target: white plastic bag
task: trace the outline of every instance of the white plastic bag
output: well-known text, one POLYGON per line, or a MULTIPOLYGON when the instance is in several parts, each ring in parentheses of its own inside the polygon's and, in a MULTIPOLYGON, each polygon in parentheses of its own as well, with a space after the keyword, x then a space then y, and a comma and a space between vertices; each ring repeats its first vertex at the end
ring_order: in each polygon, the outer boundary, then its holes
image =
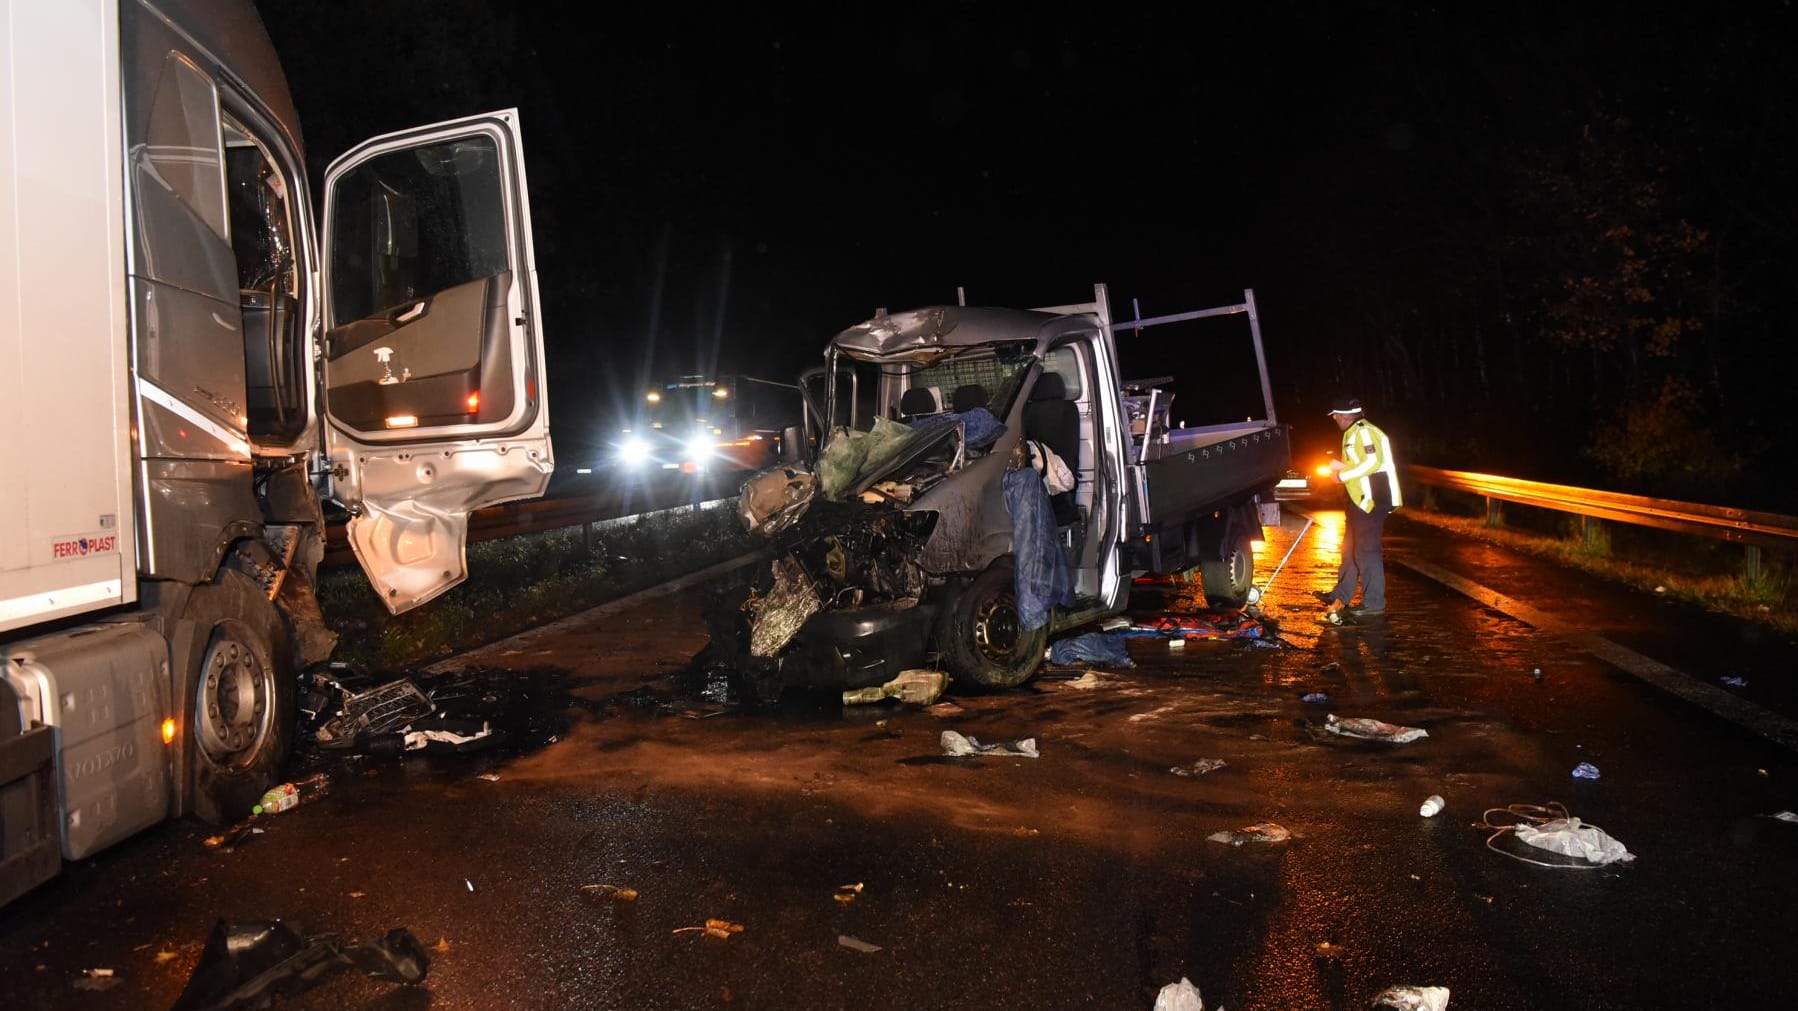
POLYGON ((1583 825, 1576 816, 1535 825, 1528 823, 1518 824, 1514 830, 1518 839, 1530 845, 1566 856, 1580 858, 1592 863, 1602 865, 1620 861, 1627 862, 1635 860, 1622 843, 1595 826, 1583 825))
POLYGON ((1062 458, 1044 443, 1030 439, 1027 443, 1031 465, 1043 478, 1048 491, 1052 495, 1068 492, 1075 488, 1075 477, 1062 458))
POLYGON ((1373 1002, 1373 1006, 1397 1009, 1401 1011, 1446 1011, 1450 995, 1449 988, 1433 986, 1429 987, 1394 986, 1381 993, 1373 1002))
POLYGON ((1420 728, 1400 726, 1369 718, 1344 718, 1328 713, 1325 728, 1328 732, 1341 736, 1399 744, 1408 743, 1429 736, 1428 732, 1420 728))
POLYGON ((1152 1011, 1204 1011, 1202 999, 1199 991, 1187 978, 1183 977, 1176 983, 1171 983, 1161 988, 1152 1011))

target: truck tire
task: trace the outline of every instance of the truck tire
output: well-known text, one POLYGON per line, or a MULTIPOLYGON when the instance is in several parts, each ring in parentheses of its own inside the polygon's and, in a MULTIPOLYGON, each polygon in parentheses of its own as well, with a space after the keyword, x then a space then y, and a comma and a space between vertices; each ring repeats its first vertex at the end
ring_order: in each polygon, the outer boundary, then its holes
POLYGON ((985 691, 1016 687, 1030 678, 1041 664, 1048 636, 1048 626, 1026 632, 1019 628, 1011 565, 1005 560, 981 573, 965 588, 947 614, 941 635, 940 652, 952 676, 962 683, 985 691))
POLYGON ((205 642, 195 674, 193 698, 188 700, 192 745, 188 780, 192 814, 214 824, 232 823, 248 816, 261 793, 278 781, 290 750, 296 724, 295 672, 287 629, 278 611, 250 576, 227 568, 211 583, 194 588, 182 616, 202 630, 205 642))
POLYGON ((1208 605, 1214 608, 1231 608, 1240 607, 1247 602, 1254 577, 1254 560, 1251 539, 1246 533, 1239 533, 1223 546, 1220 559, 1202 559, 1200 566, 1201 585, 1208 605))

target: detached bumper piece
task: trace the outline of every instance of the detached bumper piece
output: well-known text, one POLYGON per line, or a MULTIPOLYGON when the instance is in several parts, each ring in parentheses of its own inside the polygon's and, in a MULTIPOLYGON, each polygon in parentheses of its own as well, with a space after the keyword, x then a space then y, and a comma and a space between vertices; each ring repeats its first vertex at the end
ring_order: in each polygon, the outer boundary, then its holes
POLYGON ((421 945, 407 929, 393 929, 380 940, 352 943, 332 934, 302 936, 295 927, 279 921, 235 925, 221 920, 215 925, 192 976, 170 1011, 230 1011, 265 1006, 271 997, 290 997, 313 988, 332 974, 353 967, 375 981, 406 985, 420 984, 428 973, 429 959, 421 945))

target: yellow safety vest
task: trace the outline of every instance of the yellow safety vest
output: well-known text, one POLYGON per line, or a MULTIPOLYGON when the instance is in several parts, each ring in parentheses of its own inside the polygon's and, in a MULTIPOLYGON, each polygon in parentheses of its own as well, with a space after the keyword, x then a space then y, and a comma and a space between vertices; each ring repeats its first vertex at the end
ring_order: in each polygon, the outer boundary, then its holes
POLYGON ((1400 508, 1402 501, 1396 465, 1388 438, 1382 430, 1364 419, 1354 423, 1342 433, 1342 457, 1345 467, 1338 475, 1348 494, 1350 502, 1363 511, 1371 513, 1375 507, 1374 485, 1376 475, 1384 475, 1390 487, 1392 509, 1400 508))

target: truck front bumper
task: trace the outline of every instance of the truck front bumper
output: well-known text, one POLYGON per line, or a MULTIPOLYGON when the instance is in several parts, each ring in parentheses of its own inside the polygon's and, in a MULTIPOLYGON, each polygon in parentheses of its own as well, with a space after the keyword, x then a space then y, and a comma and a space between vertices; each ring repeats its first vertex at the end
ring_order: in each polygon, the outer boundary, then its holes
POLYGON ((938 610, 936 604, 918 603, 907 606, 888 604, 822 612, 808 619, 785 652, 777 658, 750 658, 748 663, 763 678, 777 678, 786 685, 841 689, 846 690, 883 684, 905 670, 923 666, 928 658, 927 645, 938 610))

